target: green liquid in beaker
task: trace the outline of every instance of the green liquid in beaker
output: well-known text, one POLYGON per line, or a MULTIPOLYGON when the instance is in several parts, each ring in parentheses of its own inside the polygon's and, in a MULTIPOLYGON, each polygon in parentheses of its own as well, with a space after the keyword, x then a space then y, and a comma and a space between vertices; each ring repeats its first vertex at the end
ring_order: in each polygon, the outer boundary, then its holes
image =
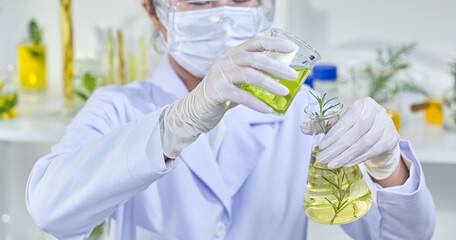
MULTIPOLYGON (((278 79, 273 77, 289 89, 289 94, 283 97, 272 94, 261 88, 248 84, 242 84, 240 88, 250 93, 257 98, 265 103, 272 108, 273 108, 277 115, 282 115, 286 112, 290 105, 292 101, 300 89, 305 80, 306 80, 311 68, 298 65, 294 66, 290 66, 297 71, 298 75, 298 79, 294 81, 287 81, 278 79)), ((265 74, 271 77, 269 74, 265 74)))

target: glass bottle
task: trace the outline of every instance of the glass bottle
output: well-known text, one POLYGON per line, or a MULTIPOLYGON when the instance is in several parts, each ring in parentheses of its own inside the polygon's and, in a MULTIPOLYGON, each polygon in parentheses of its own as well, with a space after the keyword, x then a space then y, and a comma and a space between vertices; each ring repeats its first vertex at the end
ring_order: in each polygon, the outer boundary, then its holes
POLYGON ((425 118, 427 123, 429 124, 438 125, 442 125, 443 123, 443 115, 442 113, 443 103, 442 99, 436 98, 428 98, 427 101, 429 104, 429 106, 425 108, 425 118))
POLYGON ((29 36, 22 42, 21 42, 17 48, 18 58, 19 74, 21 81, 21 85, 22 89, 29 90, 44 90, 46 87, 46 47, 42 41, 42 37, 43 31, 35 20, 31 20, 28 26, 28 32, 29 36))
MULTIPOLYGON (((338 105, 321 114, 319 103, 312 103, 305 108, 306 115, 312 120, 317 122, 322 131, 314 132, 311 158, 307 180, 306 191, 304 206, 306 215, 314 221, 325 224, 345 224, 357 220, 366 214, 369 210, 372 204, 372 197, 369 189, 358 166, 348 167, 343 167, 335 169, 329 169, 326 164, 317 164, 316 159, 320 151, 318 146, 320 141, 330 128, 334 120, 338 119, 342 110, 342 105, 338 105)), ((325 106, 330 106, 335 105, 335 102, 328 102, 325 106)))
POLYGON ((73 78, 73 84, 74 104, 73 108, 77 111, 82 108, 85 103, 91 95, 95 90, 96 88, 107 85, 107 75, 101 71, 101 59, 93 58, 82 58, 80 59, 76 59, 76 68, 75 75, 73 78))
POLYGON ((314 89, 321 93, 325 92, 329 95, 340 96, 338 85, 338 83, 337 66, 333 65, 325 64, 320 64, 313 67, 312 73, 314 78, 314 89))

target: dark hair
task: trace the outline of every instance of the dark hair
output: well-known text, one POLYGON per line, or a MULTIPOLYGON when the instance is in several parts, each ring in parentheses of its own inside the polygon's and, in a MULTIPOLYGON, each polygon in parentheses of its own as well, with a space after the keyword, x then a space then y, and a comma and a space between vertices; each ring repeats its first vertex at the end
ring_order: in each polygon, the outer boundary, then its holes
POLYGON ((149 0, 150 7, 149 8, 149 13, 154 16, 156 16, 156 13, 154 4, 153 0, 149 0))

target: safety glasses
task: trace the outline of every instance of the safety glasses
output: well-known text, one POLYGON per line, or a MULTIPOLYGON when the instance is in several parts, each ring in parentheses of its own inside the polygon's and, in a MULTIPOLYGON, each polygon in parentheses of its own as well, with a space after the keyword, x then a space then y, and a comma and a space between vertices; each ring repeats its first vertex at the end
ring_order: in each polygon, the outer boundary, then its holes
POLYGON ((171 31, 179 31, 176 21, 176 15, 183 14, 194 14, 205 13, 206 19, 198 19, 201 20, 214 22, 219 21, 225 21, 231 17, 226 15, 226 11, 219 11, 221 10, 214 11, 214 9, 227 7, 231 9, 237 9, 241 12, 250 12, 245 10, 254 8, 259 10, 254 12, 256 16, 250 16, 260 23, 258 31, 263 32, 270 28, 274 20, 275 4, 275 0, 211 0, 207 1, 197 0, 153 0, 157 15, 164 26, 171 31))

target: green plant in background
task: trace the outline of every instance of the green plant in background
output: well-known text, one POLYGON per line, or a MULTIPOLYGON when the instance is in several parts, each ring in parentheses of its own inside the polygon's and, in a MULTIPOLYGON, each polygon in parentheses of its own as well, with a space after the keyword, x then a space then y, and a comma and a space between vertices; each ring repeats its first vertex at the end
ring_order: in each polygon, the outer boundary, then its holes
POLYGON ((450 113, 453 120, 456 125, 456 58, 451 62, 449 63, 450 71, 453 77, 453 88, 452 95, 444 99, 444 103, 449 110, 450 108, 450 113))
POLYGON ((456 58, 455 58, 452 63, 451 61, 449 64, 450 68, 450 71, 453 77, 453 100, 456 104, 456 58))
POLYGON ((389 47, 385 49, 377 49, 377 56, 375 65, 369 64, 366 65, 363 70, 369 85, 369 96, 381 104, 388 102, 389 99, 401 91, 417 93, 428 96, 426 91, 410 81, 405 81, 394 84, 390 83, 399 74, 410 68, 411 62, 407 59, 418 44, 415 42, 397 48, 389 47))
POLYGON ((42 30, 39 26, 37 22, 33 19, 31 20, 30 20, 28 28, 29 38, 33 44, 33 45, 37 45, 41 44, 42 38, 42 30))
MULTIPOLYGON (((331 180, 323 175, 321 176, 325 181, 331 185, 332 194, 336 199, 338 203, 334 203, 325 196, 325 199, 332 207, 334 211, 334 215, 331 220, 329 224, 333 224, 338 214, 348 206, 348 199, 344 200, 345 197, 350 190, 351 184, 346 178, 344 168, 342 167, 335 169, 322 168, 314 166, 318 170, 331 172, 334 176, 334 181, 331 180), (348 185, 344 188, 344 179, 348 185)), ((319 112, 315 112, 311 113, 316 117, 316 120, 320 127, 323 133, 325 134, 329 131, 330 123, 326 118, 325 120, 325 114, 330 110, 340 105, 340 103, 330 104, 333 100, 338 99, 335 97, 325 101, 326 93, 321 97, 317 96, 310 91, 311 94, 317 101, 319 105, 319 112)), ((318 145, 314 150, 315 152, 319 152, 318 145)))
POLYGON ((74 89, 73 92, 76 96, 80 97, 82 100, 87 101, 87 100, 96 88, 98 84, 97 77, 94 75, 88 72, 87 72, 83 75, 82 80, 82 89, 74 89))
MULTIPOLYGON (((43 30, 40 27, 36 21, 37 20, 32 19, 29 23, 28 28, 28 41, 32 43, 33 46, 41 45, 42 41, 43 30)), ((44 55, 42 52, 35 50, 37 49, 30 48, 29 50, 31 55, 36 58, 41 59, 44 61, 44 55)))
POLYGON ((14 109, 17 103, 17 94, 9 93, 11 94, 0 94, 0 119, 9 119, 14 117, 16 113, 15 114, 14 109))

